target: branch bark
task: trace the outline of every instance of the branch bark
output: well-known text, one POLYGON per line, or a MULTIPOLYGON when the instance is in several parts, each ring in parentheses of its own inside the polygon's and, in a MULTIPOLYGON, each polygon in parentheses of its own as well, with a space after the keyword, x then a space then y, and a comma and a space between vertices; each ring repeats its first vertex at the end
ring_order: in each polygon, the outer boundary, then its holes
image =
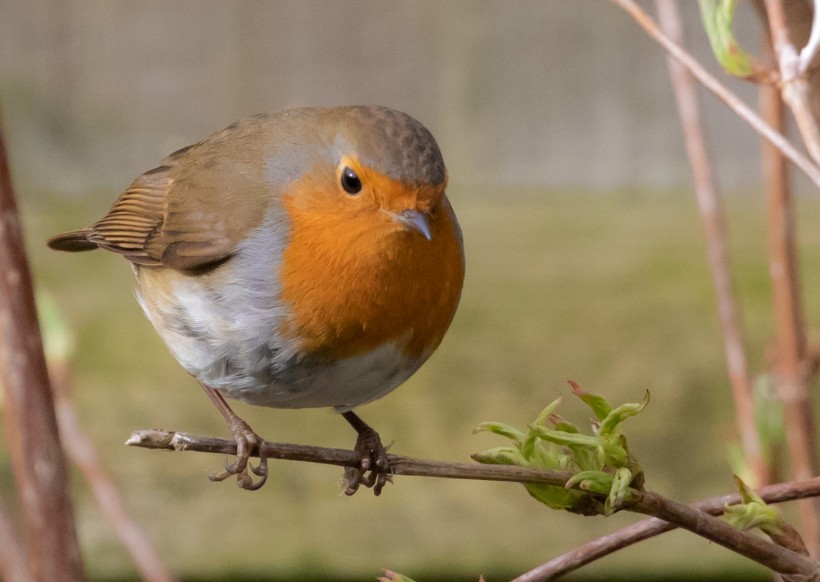
MULTIPOLYGON (((632 499, 622 509, 659 517, 707 538, 778 572, 788 575, 820 576, 817 564, 804 556, 738 529, 705 513, 678 503, 652 492, 632 490, 632 499)), ((488 465, 465 463, 454 463, 415 459, 394 455, 389 455, 394 475, 411 475, 443 478, 505 481, 563 486, 573 474, 563 471, 546 471, 507 465, 488 465)), ((141 430, 133 433, 125 444, 147 448, 231 454, 236 454, 236 442, 214 437, 162 430, 141 430)), ((342 466, 357 466, 360 459, 358 454, 352 451, 294 444, 264 442, 259 446, 268 459, 284 459, 342 466)), ((253 451, 254 456, 260 451, 253 451)))
POLYGON ((76 581, 85 579, 75 527, 74 516, 68 488, 68 471, 60 442, 33 294, 32 280, 25 254, 21 225, 12 186, 10 171, 0 124, 0 374, 5 397, 5 433, 10 449, 13 469, 22 511, 29 568, 34 580, 48 582, 55 580, 76 581))
MULTIPOLYGON (((641 521, 599 538, 551 560, 517 577, 513 582, 539 582, 555 579, 614 552, 634 544, 677 528, 677 526, 657 518, 649 518, 641 521)), ((755 491, 767 504, 774 504, 820 496, 820 476, 808 480, 768 485, 755 491)), ((724 506, 741 503, 740 494, 735 493, 708 499, 692 504, 691 507, 714 516, 722 514, 724 506)))
POLYGON ((650 491, 635 492, 634 500, 629 509, 636 512, 659 518, 695 533, 739 554, 747 557, 781 574, 803 576, 815 581, 820 575, 820 565, 810 559, 791 550, 778 546, 759 537, 736 529, 724 521, 693 508, 670 500, 650 491))
POLYGON ((816 186, 820 187, 820 166, 797 149, 793 144, 764 121, 749 107, 704 68, 685 50, 666 36, 651 17, 632 0, 610 0, 631 16, 651 38, 657 42, 671 55, 690 71, 697 80, 762 136, 776 147, 802 171, 803 171, 816 186))
MULTIPOLYGON (((800 286, 794 201, 788 167, 780 152, 764 141, 761 150, 763 175, 768 199, 768 237, 769 273, 772 283, 772 296, 775 319, 775 352, 774 370, 780 399, 783 403, 785 419, 784 423, 791 468, 791 476, 795 479, 806 479, 817 473, 816 431, 811 393, 809 388, 810 376, 807 360, 806 329, 800 286)), ((812 555, 817 556, 820 549, 820 511, 815 500, 804 500, 799 515, 800 530, 812 555)), ((782 133, 786 130, 785 110, 780 91, 775 87, 761 87, 760 109, 769 122, 782 133)), ((767 1, 766 6, 773 35, 781 38, 785 33, 785 22, 781 20, 777 25, 771 20, 773 10, 775 19, 781 19, 785 16, 767 1)), ((764 55, 769 62, 774 58, 771 38, 767 35, 763 38, 764 55)), ((804 101, 805 113, 811 117, 808 101, 804 101)))
MULTIPOLYGON (((491 465, 472 463, 456 463, 414 459, 397 455, 389 455, 394 475, 437 477, 441 478, 538 483, 563 487, 573 473, 564 471, 547 471, 507 465, 491 465)), ((236 442, 220 438, 165 430, 145 429, 133 432, 125 444, 142 448, 216 453, 236 455, 236 442)), ((359 454, 349 450, 283 443, 275 443, 264 441, 261 446, 268 459, 288 460, 333 465, 343 467, 358 467, 360 460, 359 454)))
POLYGON ((29 573, 26 561, 26 554, 19 542, 16 535, 4 501, 0 497, 0 579, 6 582, 30 582, 32 579, 29 573))

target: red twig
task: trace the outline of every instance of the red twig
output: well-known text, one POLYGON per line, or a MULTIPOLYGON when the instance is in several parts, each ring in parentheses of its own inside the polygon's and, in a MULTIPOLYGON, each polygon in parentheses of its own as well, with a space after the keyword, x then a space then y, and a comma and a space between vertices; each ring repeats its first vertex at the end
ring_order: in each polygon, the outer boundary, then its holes
MULTIPOLYGON (((779 396, 784 405, 786 437, 790 460, 792 479, 806 479, 817 473, 816 433, 806 357, 805 323, 801 298, 797 248, 795 212, 788 167, 780 152, 764 141, 762 145, 762 165, 768 200, 768 228, 769 272, 771 279, 776 331, 776 354, 775 367, 779 396)), ((804 500, 799 513, 800 529, 811 555, 816 555, 820 546, 820 534, 817 504, 815 500, 804 500)), ((760 96, 762 113, 773 126, 783 132, 786 128, 784 105, 777 88, 762 86, 760 96)), ((762 43, 771 56, 771 40, 767 36, 762 43)))
POLYGON ((26 555, 15 534, 11 519, 6 509, 4 501, 0 497, 0 579, 6 582, 30 582, 31 578, 26 562, 26 555))
MULTIPOLYGON (((706 237, 708 261, 717 299, 717 306, 723 334, 725 355, 732 390, 737 426, 746 460, 757 479, 756 486, 767 484, 769 470, 762 451, 756 425, 753 397, 742 335, 742 326, 733 285, 729 260, 726 222, 722 201, 715 184, 703 135, 696 89, 691 74, 677 61, 668 55, 667 60, 693 176, 695 195, 706 237)), ((656 0, 659 22, 664 33, 674 42, 683 47, 683 32, 676 0, 656 0)))
POLYGON ((46 582, 84 580, 84 573, 75 529, 74 516, 68 489, 68 472, 59 437, 32 289, 32 283, 24 249, 22 231, 12 186, 11 177, 0 125, 0 369, 5 397, 5 432, 10 448, 13 469, 22 510, 29 567, 34 580, 46 582))

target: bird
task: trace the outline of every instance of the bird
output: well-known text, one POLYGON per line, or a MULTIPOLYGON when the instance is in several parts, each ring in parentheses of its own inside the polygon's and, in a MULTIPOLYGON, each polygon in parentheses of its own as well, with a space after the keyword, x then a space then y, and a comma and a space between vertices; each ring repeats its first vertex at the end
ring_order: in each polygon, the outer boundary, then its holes
POLYGON ((438 144, 429 130, 412 116, 391 108, 367 105, 290 109, 247 117, 162 159, 158 166, 138 176, 114 203, 109 212, 89 227, 53 236, 46 244, 54 250, 77 252, 100 248, 123 256, 131 265, 137 281, 136 295, 141 308, 175 359, 197 380, 226 421, 237 446, 236 460, 209 478, 218 482, 234 475, 241 488, 256 491, 267 481, 268 469, 261 438, 228 404, 227 398, 258 406, 286 409, 328 407, 336 410, 356 431, 357 466, 345 470, 344 493, 352 495, 363 485, 378 495, 392 476, 389 457, 378 433, 353 410, 382 397, 406 381, 436 351, 452 321, 460 300, 465 274, 464 246, 460 227, 446 192, 448 175, 438 144), (248 461, 255 452, 260 459, 256 465, 248 461))

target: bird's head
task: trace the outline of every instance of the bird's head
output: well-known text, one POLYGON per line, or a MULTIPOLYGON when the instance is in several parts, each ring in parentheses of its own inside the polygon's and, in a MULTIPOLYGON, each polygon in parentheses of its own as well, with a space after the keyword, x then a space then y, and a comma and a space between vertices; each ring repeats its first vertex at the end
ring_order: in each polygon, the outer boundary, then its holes
POLYGON ((319 110, 312 124, 318 137, 316 153, 305 168, 304 174, 289 188, 292 208, 307 211, 315 217, 321 216, 328 226, 381 237, 394 233, 406 233, 430 241, 435 235, 437 214, 445 202, 447 174, 439 148, 431 133, 418 121, 406 114, 388 108, 364 106, 319 110))

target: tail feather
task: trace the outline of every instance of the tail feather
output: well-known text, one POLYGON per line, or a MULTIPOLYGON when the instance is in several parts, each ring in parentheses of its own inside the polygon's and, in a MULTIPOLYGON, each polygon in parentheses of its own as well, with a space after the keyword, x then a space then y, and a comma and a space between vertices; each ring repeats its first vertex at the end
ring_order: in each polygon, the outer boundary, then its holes
POLYGON ((90 229, 83 229, 81 230, 73 231, 57 235, 48 239, 47 244, 50 248, 61 251, 76 252, 93 250, 99 247, 97 244, 88 240, 88 236, 92 233, 90 229))

